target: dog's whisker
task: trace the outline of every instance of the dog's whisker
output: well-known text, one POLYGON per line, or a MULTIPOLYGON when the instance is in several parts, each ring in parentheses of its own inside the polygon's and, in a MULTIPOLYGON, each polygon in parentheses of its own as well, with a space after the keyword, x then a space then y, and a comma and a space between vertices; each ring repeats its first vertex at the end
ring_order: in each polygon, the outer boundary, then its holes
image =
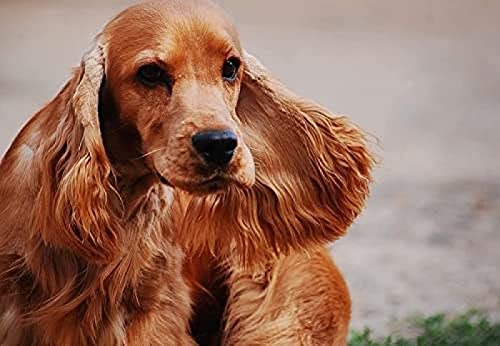
POLYGON ((135 160, 143 159, 144 158, 153 154, 160 151, 168 149, 167 148, 167 146, 163 146, 163 147, 158 148, 151 151, 134 159, 135 160))

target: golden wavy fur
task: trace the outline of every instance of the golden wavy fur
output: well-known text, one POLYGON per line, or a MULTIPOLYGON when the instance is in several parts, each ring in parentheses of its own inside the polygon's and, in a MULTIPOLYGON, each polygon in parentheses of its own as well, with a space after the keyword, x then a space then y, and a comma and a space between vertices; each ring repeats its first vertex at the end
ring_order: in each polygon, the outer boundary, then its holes
POLYGON ((233 25, 216 5, 204 0, 148 2, 134 6, 117 15, 104 29, 67 84, 53 100, 34 115, 15 140, 0 164, 0 345, 189 345, 193 344, 258 345, 344 345, 350 316, 350 299, 344 280, 324 250, 323 245, 342 236, 362 209, 367 196, 373 161, 367 149, 363 134, 344 117, 336 117, 313 102, 299 98, 271 76, 254 57, 243 51, 233 25), (210 129, 234 134, 237 144, 228 165, 214 168, 193 146, 194 135, 210 129), (220 75, 229 62, 235 73, 234 78, 220 75))

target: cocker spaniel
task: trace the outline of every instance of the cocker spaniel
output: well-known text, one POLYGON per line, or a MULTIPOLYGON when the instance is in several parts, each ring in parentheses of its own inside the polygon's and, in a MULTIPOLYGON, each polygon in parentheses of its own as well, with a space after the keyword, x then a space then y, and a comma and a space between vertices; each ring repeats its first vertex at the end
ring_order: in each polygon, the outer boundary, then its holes
POLYGON ((294 95, 243 49, 232 23, 216 5, 204 0, 169 0, 142 3, 128 8, 106 26, 60 93, 36 114, 21 131, 0 163, 0 345, 344 345, 350 317, 350 300, 345 282, 322 246, 342 236, 363 208, 368 192, 373 161, 362 133, 344 117, 334 117, 315 103, 294 95))

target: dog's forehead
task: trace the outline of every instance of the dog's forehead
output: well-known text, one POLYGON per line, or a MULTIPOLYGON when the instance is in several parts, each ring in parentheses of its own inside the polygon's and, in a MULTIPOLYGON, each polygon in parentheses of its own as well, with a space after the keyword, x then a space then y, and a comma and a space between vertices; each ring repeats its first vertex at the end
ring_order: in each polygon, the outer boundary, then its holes
POLYGON ((160 54, 167 54, 168 49, 180 52, 188 50, 196 50, 201 51, 206 50, 210 52, 232 48, 241 51, 238 35, 231 21, 218 6, 210 2, 202 0, 170 0, 144 3, 130 7, 121 13, 106 26, 102 35, 110 51, 117 51, 123 59, 128 55, 143 56, 150 52, 156 51, 160 54))

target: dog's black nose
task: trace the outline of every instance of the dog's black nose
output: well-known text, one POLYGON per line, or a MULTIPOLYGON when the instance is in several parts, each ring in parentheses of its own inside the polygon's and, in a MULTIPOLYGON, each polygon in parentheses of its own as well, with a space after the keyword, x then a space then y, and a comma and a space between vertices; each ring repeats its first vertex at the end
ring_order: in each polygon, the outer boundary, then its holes
POLYGON ((207 131, 198 133, 192 137, 192 143, 197 152, 202 156, 207 163, 219 166, 226 166, 231 160, 234 154, 234 152, 238 144, 236 134, 231 131, 207 131))

